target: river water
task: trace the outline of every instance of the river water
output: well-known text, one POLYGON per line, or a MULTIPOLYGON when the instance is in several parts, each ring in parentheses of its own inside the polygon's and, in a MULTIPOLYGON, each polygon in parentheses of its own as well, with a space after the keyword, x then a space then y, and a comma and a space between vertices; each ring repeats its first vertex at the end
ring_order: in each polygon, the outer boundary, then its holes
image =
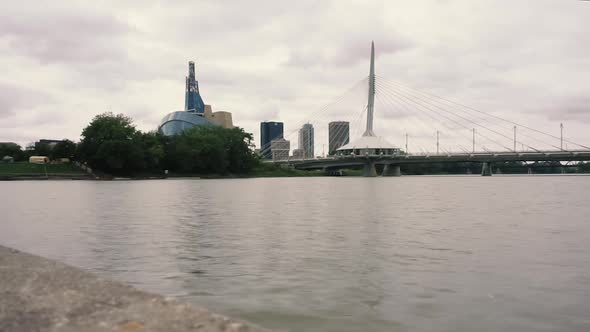
POLYGON ((423 177, 389 178, 270 178, 262 179, 117 181, 107 182, 79 181, 17 181, 0 183, 0 244, 63 261, 146 290, 172 296, 277 330, 298 331, 590 331, 590 176, 499 176, 423 177))

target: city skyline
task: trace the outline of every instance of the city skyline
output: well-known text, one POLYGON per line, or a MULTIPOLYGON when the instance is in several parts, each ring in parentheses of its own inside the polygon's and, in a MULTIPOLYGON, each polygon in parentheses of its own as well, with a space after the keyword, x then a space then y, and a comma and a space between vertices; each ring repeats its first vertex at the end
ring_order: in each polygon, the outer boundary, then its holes
MULTIPOLYGON (((401 2, 356 4, 344 2, 333 4, 300 3, 287 13, 278 5, 260 3, 264 11, 242 20, 243 8, 210 2, 197 15, 190 5, 166 8, 149 1, 140 8, 117 3, 96 4, 91 10, 83 5, 54 2, 44 9, 7 3, 0 5, 3 14, 0 32, 0 64, 7 74, 0 81, 0 141, 15 141, 23 146, 41 137, 78 140, 80 128, 97 114, 110 111, 131 116, 142 130, 155 130, 162 115, 182 108, 184 81, 177 79, 189 60, 195 58, 204 95, 218 105, 216 109, 233 112, 237 124, 252 133, 258 143, 258 123, 266 119, 285 122, 285 133, 295 130, 311 114, 340 94, 366 74, 367 41, 374 39, 379 47, 377 63, 381 75, 507 118, 532 124, 536 128, 558 134, 560 121, 564 123, 566 135, 574 141, 589 142, 590 135, 585 128, 590 121, 588 91, 584 69, 590 67, 590 41, 584 24, 589 18, 588 2, 558 2, 542 1, 521 1, 505 7, 499 4, 462 1, 430 2, 410 5, 401 2), (295 40, 297 23, 304 18, 317 27, 312 38, 295 40), (340 18, 332 22, 329 14, 336 10, 341 17, 356 17, 353 27, 340 18), (259 42, 255 47, 239 40, 254 36, 259 42), (53 20, 61 23, 52 25, 56 33, 48 34, 45 29, 53 20), (241 28, 217 25, 219 21, 233 22, 241 28), (186 43, 186 38, 198 38, 194 46, 186 43), (266 25, 274 26, 271 33, 261 28, 266 25), (134 12, 134 16, 121 18, 125 12, 134 12), (206 35, 197 32, 205 29, 211 32, 206 35)), ((327 142, 327 128, 316 127, 316 152, 327 142)), ((376 115, 385 126, 396 119, 377 108, 376 115)), ((403 131, 387 137, 394 145, 403 146, 403 131)), ((330 120, 343 120, 336 115, 330 120)))

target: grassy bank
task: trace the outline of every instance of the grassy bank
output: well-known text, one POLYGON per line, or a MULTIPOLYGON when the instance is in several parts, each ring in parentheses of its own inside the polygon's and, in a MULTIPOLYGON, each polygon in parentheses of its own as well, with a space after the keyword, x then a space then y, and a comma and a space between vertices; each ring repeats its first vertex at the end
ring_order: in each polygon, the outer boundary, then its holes
POLYGON ((34 164, 26 162, 16 162, 14 163, 0 163, 0 175, 5 176, 35 176, 58 175, 62 176, 67 175, 76 175, 78 176, 87 174, 73 164, 34 164))

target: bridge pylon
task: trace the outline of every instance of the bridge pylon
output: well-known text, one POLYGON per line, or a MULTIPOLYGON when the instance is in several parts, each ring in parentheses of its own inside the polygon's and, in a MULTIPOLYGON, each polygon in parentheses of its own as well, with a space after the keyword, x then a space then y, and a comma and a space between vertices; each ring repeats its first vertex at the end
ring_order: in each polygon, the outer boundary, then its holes
POLYGON ((484 176, 492 176, 493 173, 492 168, 493 167, 492 163, 488 162, 483 162, 482 164, 482 168, 481 175, 484 176))
POLYGON ((375 165, 375 161, 370 159, 368 159, 365 163, 363 167, 363 176, 366 177, 376 177, 377 175, 376 167, 375 165))
POLYGON ((401 176, 401 169, 400 165, 389 164, 385 164, 383 169, 382 176, 392 176, 397 177, 401 176))

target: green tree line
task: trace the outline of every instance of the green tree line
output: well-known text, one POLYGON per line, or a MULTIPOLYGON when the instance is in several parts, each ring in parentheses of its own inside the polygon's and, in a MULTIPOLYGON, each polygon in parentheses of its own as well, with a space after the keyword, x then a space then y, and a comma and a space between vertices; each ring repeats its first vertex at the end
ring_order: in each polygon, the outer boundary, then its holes
POLYGON ((254 151, 253 136, 240 128, 227 129, 217 126, 196 126, 178 135, 169 137, 156 132, 142 132, 137 130, 131 118, 121 114, 104 113, 96 116, 82 131, 80 143, 76 143, 67 140, 57 143, 53 148, 45 144, 37 144, 24 151, 17 144, 0 145, 0 156, 9 155, 17 160, 25 160, 31 155, 44 155, 53 158, 71 158, 87 164, 94 169, 114 175, 161 174, 166 170, 172 173, 193 174, 242 174, 249 173, 261 163, 254 151))
POLYGON ((13 157, 15 161, 27 161, 30 156, 38 155, 47 156, 52 159, 65 158, 71 158, 75 157, 77 145, 72 140, 65 139, 52 146, 51 145, 38 142, 31 145, 24 149, 19 145, 15 143, 0 143, 0 158, 7 156, 13 157))
POLYGON ((80 160, 87 163, 92 167, 111 174, 161 173, 165 170, 178 173, 195 174, 241 174, 250 172, 260 162, 253 149, 253 136, 240 128, 227 129, 217 126, 196 126, 176 136, 165 136, 157 132, 142 132, 136 129, 131 119, 121 114, 104 113, 95 117, 92 121, 82 132, 82 139, 78 145, 77 156, 80 160))

